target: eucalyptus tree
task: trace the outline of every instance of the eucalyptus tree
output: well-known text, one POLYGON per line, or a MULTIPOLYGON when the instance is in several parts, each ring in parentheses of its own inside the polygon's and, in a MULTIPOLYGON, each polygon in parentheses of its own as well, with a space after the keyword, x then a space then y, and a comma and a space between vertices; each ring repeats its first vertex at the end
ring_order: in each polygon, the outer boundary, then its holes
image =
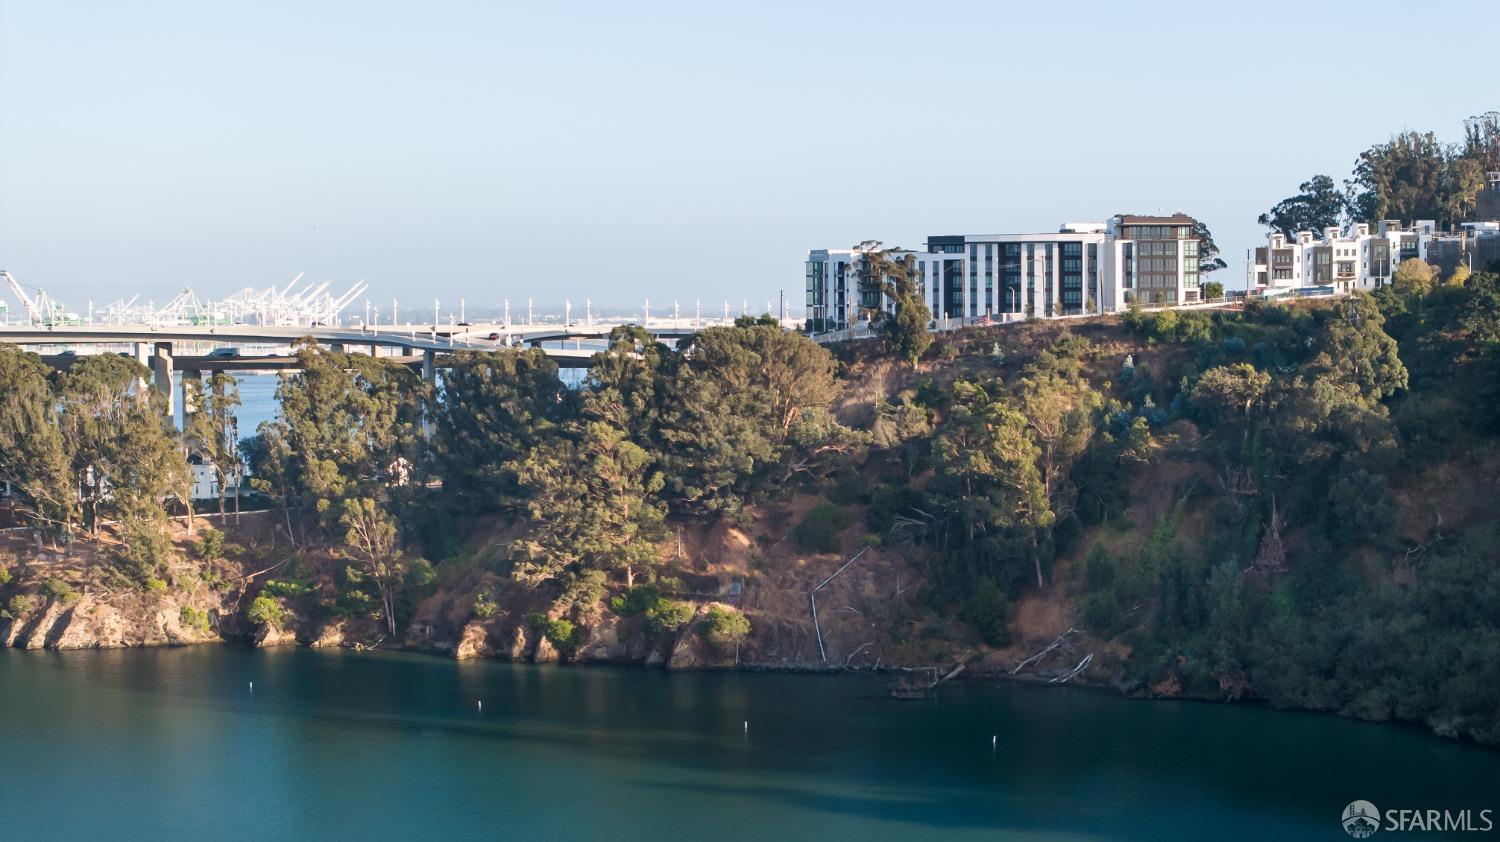
POLYGON ((97 535, 102 514, 110 514, 122 521, 140 520, 164 528, 165 502, 175 498, 188 505, 190 478, 179 440, 170 423, 164 396, 155 390, 140 387, 147 375, 145 368, 135 361, 114 355, 93 355, 79 358, 56 378, 61 432, 69 454, 74 481, 81 490, 81 515, 88 528, 97 535))
POLYGON ((1472 138, 1468 147, 1451 146, 1440 142, 1433 132, 1420 133, 1413 131, 1394 136, 1389 142, 1374 145, 1360 154, 1348 184, 1351 205, 1357 218, 1369 222, 1390 218, 1406 220, 1429 219, 1444 223, 1462 222, 1473 209, 1477 193, 1484 185, 1484 144, 1480 138, 1472 138))
POLYGON ((323 350, 308 340, 298 346, 298 371, 283 375, 277 391, 283 419, 261 425, 261 452, 288 460, 279 470, 285 471, 287 491, 330 533, 337 524, 345 499, 374 498, 384 506, 410 502, 421 486, 425 471, 421 426, 428 392, 417 373, 387 359, 323 350))
POLYGON ((434 467, 446 494, 470 512, 524 509, 520 475, 528 454, 555 437, 572 399, 558 375, 558 366, 539 349, 455 353, 431 404, 434 467))
POLYGON ((745 495, 781 474, 773 469, 805 453, 795 435, 797 422, 810 412, 827 409, 840 392, 833 354, 808 338, 769 324, 746 327, 709 328, 686 341, 667 382, 656 439, 667 477, 667 493, 673 506, 682 510, 736 512, 742 507, 745 495))
MULTIPOLYGON (((1074 511, 1077 491, 1067 479, 1077 461, 1087 449, 1098 428, 1103 399, 1082 376, 1076 359, 1042 351, 1036 360, 1025 368, 1017 385, 1018 409, 1025 419, 1029 436, 1037 447, 1037 468, 1049 509, 1054 517, 1065 517, 1074 511)), ((1038 585, 1042 584, 1038 567, 1038 585)))
POLYGON ((877 241, 867 241, 856 247, 863 255, 865 280, 893 303, 893 313, 887 314, 881 311, 875 319, 876 326, 889 350, 914 367, 934 341, 928 329, 932 314, 923 297, 916 256, 908 253, 896 256, 900 249, 886 249, 877 241))
POLYGON ((184 381, 184 414, 187 419, 186 435, 190 444, 214 469, 218 491, 218 508, 220 515, 225 514, 228 488, 232 479, 235 490, 235 511, 239 511, 239 487, 242 477, 242 463, 238 448, 238 426, 236 412, 241 403, 235 378, 222 372, 216 372, 209 378, 206 390, 201 380, 189 379, 184 381))
POLYGON ((1221 250, 1216 244, 1209 228, 1203 221, 1197 221, 1195 228, 1195 236, 1198 246, 1198 271, 1201 277, 1213 272, 1227 268, 1227 264, 1220 256, 1221 250))
POLYGON ((11 344, 0 344, 0 417, 0 481, 15 491, 25 517, 33 524, 55 534, 68 532, 75 520, 77 501, 76 487, 71 479, 68 453, 58 423, 56 402, 47 378, 48 370, 38 358, 11 344))
POLYGON ((588 570, 619 572, 630 587, 640 572, 653 570, 662 560, 659 544, 667 537, 664 522, 666 508, 659 495, 664 485, 659 458, 652 445, 658 400, 658 376, 669 355, 641 327, 618 327, 610 333, 609 348, 593 357, 590 376, 578 401, 576 414, 560 425, 559 434, 527 455, 521 476, 533 525, 532 535, 516 546, 516 577, 530 583, 580 581, 588 570))
POLYGON ((1300 231, 1310 231, 1315 238, 1321 239, 1326 228, 1339 226, 1344 218, 1348 204, 1344 195, 1330 176, 1319 174, 1298 186, 1299 193, 1280 201, 1267 212, 1259 216, 1258 223, 1291 239, 1300 231))
POLYGON ((964 592, 980 577, 989 577, 1009 590, 1032 567, 1039 587, 1044 587, 1041 552, 1044 542, 1039 532, 1049 532, 1054 520, 1039 463, 1042 451, 1032 436, 1027 416, 1005 397, 1000 387, 960 380, 954 384, 952 402, 932 441, 934 473, 928 488, 929 505, 942 512, 942 526, 939 541, 947 572, 940 579, 958 579, 964 592))
POLYGON ((352 580, 372 583, 381 602, 381 614, 390 635, 397 634, 396 602, 405 569, 403 552, 400 547, 396 520, 381 503, 371 497, 350 497, 339 502, 339 524, 344 527, 343 545, 346 557, 354 562, 354 573, 345 575, 352 580))
POLYGON ((1242 449, 1248 446, 1251 432, 1254 426, 1254 411, 1264 402, 1271 383, 1271 376, 1246 362, 1212 368, 1202 373, 1192 391, 1192 400, 1201 409, 1217 420, 1227 414, 1242 426, 1242 449))
POLYGON ((634 586, 637 573, 654 570, 662 561, 660 543, 667 537, 664 525, 665 507, 657 496, 664 482, 650 453, 629 439, 623 429, 602 421, 579 422, 568 434, 531 454, 521 478, 530 494, 531 534, 516 546, 515 575, 532 586, 547 581, 561 582, 592 569, 621 573, 627 586, 634 586))

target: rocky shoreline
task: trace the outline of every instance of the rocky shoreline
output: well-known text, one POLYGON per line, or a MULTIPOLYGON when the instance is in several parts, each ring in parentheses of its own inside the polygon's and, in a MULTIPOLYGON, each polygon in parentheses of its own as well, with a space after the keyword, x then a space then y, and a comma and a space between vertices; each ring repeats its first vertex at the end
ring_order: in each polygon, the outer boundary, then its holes
MULTIPOLYGON (((757 659, 752 647, 741 653, 717 651, 695 632, 693 622, 669 635, 650 635, 634 619, 605 614, 593 625, 580 628, 581 638, 573 647, 561 649, 541 631, 506 617, 470 621, 449 628, 416 623, 397 641, 386 639, 377 624, 343 619, 300 617, 290 611, 280 625, 250 623, 239 606, 241 595, 202 589, 195 593, 112 593, 50 598, 27 616, 0 619, 0 647, 53 651, 199 645, 230 643, 264 648, 290 646, 409 652, 461 660, 492 660, 542 664, 617 665, 674 671, 725 670, 771 673, 888 675, 893 698, 926 698, 936 686, 960 673, 963 683, 1018 682, 1048 685, 1066 677, 1067 683, 1130 695, 1114 675, 1069 675, 1066 663, 1048 664, 1022 674, 985 659, 972 659, 974 668, 965 671, 962 660, 949 667, 822 663, 757 659)), ((698 618, 718 603, 698 605, 698 618)))
MULTIPOLYGON (((605 616, 595 625, 583 628, 584 636, 574 647, 561 648, 537 629, 506 619, 487 621, 472 620, 452 630, 437 630, 430 625, 414 626, 397 642, 382 638, 375 624, 341 619, 302 618, 290 613, 281 624, 252 624, 238 608, 239 595, 202 589, 198 594, 132 592, 51 597, 23 615, 0 619, 0 646, 32 650, 68 650, 192 645, 237 642, 259 647, 296 646, 426 652, 460 660, 486 659, 548 663, 588 663, 633 664, 670 669, 721 669, 752 665, 736 662, 733 652, 718 653, 688 626, 672 636, 652 637, 625 618, 605 616)), ((699 616, 715 603, 699 606, 699 616)))

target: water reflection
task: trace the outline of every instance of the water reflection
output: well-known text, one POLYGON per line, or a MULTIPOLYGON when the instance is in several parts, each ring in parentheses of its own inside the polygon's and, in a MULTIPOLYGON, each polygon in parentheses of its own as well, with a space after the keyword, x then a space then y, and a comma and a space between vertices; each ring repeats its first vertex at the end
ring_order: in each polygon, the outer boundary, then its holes
POLYGON ((63 838, 106 827, 127 838, 173 831, 213 833, 238 820, 275 835, 469 836, 681 835, 704 827, 725 838, 784 836, 1010 834, 1192 839, 1224 824, 1287 836, 1326 835, 1348 800, 1437 809, 1492 807, 1500 754, 1440 740, 1410 729, 1244 707, 1131 701, 1097 693, 1021 686, 950 688, 934 701, 910 703, 881 699, 879 678, 764 674, 669 673, 631 668, 541 667, 350 651, 254 650, 221 646, 170 650, 0 654, 0 742, 9 761, 0 768, 0 813, 10 827, 63 838), (60 792, 80 796, 59 812, 60 792))

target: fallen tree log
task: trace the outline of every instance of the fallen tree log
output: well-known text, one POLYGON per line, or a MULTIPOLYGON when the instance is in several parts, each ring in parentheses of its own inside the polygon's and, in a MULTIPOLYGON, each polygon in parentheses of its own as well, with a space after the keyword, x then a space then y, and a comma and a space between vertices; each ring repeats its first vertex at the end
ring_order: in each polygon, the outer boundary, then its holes
POLYGON ((1020 662, 1009 674, 1016 675, 1028 666, 1039 661, 1062 645, 1068 637, 1078 632, 1076 627, 1069 629, 1050 643, 1040 651, 1020 662))
POLYGON ((1059 684, 1066 683, 1084 671, 1091 664, 1093 657, 1093 653, 1088 653, 1070 672, 1065 675, 1055 677, 1049 681, 1049 684, 1059 684))

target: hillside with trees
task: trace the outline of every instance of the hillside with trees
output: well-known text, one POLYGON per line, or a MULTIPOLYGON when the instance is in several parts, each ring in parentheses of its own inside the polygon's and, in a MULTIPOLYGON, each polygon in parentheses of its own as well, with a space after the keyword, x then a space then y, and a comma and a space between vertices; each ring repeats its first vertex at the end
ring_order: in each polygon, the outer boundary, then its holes
POLYGON ((1442 229, 1473 220, 1479 193, 1485 186, 1486 173, 1500 171, 1500 113, 1490 112, 1466 120, 1462 142, 1445 143, 1433 132, 1407 131, 1360 153, 1342 187, 1329 174, 1317 174, 1298 186, 1298 192, 1276 204, 1258 218, 1259 223, 1290 238, 1304 229, 1321 238, 1325 229, 1361 222, 1373 225, 1388 218, 1410 223, 1416 220, 1434 220, 1442 229))
MULTIPOLYGON (((635 327, 615 330, 580 388, 567 389, 539 349, 458 353, 436 389, 394 362, 306 347, 278 390, 283 415, 241 442, 257 512, 189 532, 166 514, 181 501, 184 436, 169 429, 138 365, 117 356, 86 357, 58 375, 16 348, 0 348, 0 378, 8 395, 0 419, 0 477, 12 484, 31 532, 0 547, 0 640, 27 645, 92 645, 64 606, 122 599, 176 607, 168 640, 225 639, 420 648, 467 656, 763 668, 896 670, 909 685, 955 672, 1105 685, 1136 695, 1234 700, 1424 723, 1439 733, 1500 745, 1500 526, 1500 274, 1484 272, 1321 302, 973 328, 918 343, 899 314, 871 341, 826 348, 763 319, 705 331, 674 352, 635 327)), ((205 416, 187 435, 213 439, 234 406, 227 383, 208 386, 205 416)), ((885 281, 900 295, 902 267, 889 266, 885 281)))

